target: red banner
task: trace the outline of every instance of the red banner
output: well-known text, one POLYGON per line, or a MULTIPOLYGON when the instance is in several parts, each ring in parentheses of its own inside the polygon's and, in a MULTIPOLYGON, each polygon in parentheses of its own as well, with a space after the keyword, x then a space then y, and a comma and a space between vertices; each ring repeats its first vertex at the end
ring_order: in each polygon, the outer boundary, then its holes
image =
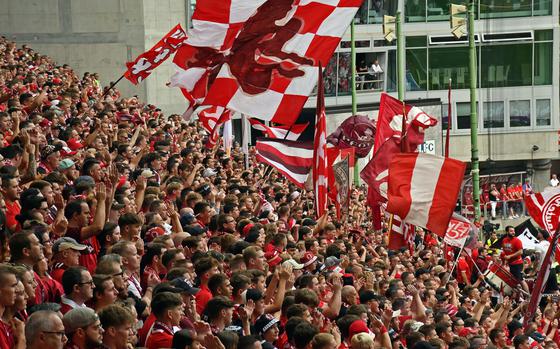
POLYGON ((150 75, 152 71, 164 61, 182 45, 186 39, 186 34, 180 24, 178 24, 149 50, 143 53, 136 58, 134 62, 126 62, 127 70, 124 75, 129 81, 136 85, 150 75))

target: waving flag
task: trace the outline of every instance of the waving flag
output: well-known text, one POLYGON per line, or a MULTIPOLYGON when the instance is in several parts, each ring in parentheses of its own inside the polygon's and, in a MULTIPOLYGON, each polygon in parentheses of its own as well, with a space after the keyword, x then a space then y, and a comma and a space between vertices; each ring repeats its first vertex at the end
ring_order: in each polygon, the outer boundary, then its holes
POLYGON ((268 126, 262 123, 255 119, 249 119, 249 120, 253 128, 260 131, 264 132, 268 137, 273 138, 292 140, 296 141, 299 137, 305 130, 310 123, 302 124, 296 124, 289 126, 280 125, 272 126, 268 126))
POLYGON ((223 107, 268 121, 289 125, 294 123, 313 88, 317 77, 316 67, 320 64, 326 65, 363 0, 265 0, 225 0, 217 2, 212 0, 198 0, 192 20, 193 26, 186 44, 177 54, 174 60, 179 72, 172 78, 172 85, 183 88, 198 103, 223 107))
POLYGON ((135 61, 126 63, 127 71, 123 74, 129 81, 136 85, 150 75, 152 71, 164 61, 180 47, 182 46, 186 39, 186 34, 180 24, 178 24, 169 32, 148 51, 144 52, 135 59, 135 61))
POLYGON ((313 145, 309 142, 302 142, 265 138, 257 140, 256 145, 256 157, 258 161, 265 163, 273 167, 283 174, 293 183, 299 187, 304 188, 307 177, 313 164, 313 145))
POLYGON ((327 157, 326 126, 326 115, 324 101, 324 94, 321 63, 319 65, 317 103, 316 113, 317 111, 314 141, 313 172, 313 181, 317 216, 320 217, 327 211, 328 180, 327 157))
POLYGON ((391 219, 389 223, 389 234, 388 249, 393 250, 398 250, 402 248, 408 247, 409 248, 414 245, 414 241, 416 234, 416 230, 414 225, 403 222, 401 218, 396 215, 392 215, 391 219))
POLYGON ((200 121, 203 127, 209 134, 209 136, 206 145, 207 148, 212 148, 215 146, 219 136, 219 132, 222 125, 227 121, 231 120, 231 111, 220 107, 208 107, 200 112, 198 115, 200 121))
POLYGON ((388 198, 387 211, 401 217, 405 222, 425 228, 441 236, 445 235, 451 216, 455 207, 462 180, 464 176, 466 164, 454 159, 441 157, 423 153, 404 153, 396 155, 390 163, 389 174, 388 198))

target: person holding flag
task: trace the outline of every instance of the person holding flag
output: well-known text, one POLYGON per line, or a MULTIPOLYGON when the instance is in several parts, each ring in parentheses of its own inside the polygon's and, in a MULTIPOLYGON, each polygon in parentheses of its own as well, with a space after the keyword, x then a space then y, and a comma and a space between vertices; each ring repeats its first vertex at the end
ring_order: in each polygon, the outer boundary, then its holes
POLYGON ((507 235, 502 242, 502 250, 501 257, 504 262, 509 265, 509 269, 511 274, 520 282, 522 286, 524 291, 529 292, 528 286, 523 277, 523 261, 522 257, 523 253, 523 245, 521 240, 516 237, 515 228, 512 226, 506 226, 505 230, 507 235))

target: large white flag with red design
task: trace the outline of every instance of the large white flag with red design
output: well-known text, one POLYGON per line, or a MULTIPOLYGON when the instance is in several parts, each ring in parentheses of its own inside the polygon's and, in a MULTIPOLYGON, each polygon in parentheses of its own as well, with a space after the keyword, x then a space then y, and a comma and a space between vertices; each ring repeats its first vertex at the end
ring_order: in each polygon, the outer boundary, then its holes
POLYGON ((464 176, 466 164, 458 160, 422 153, 401 153, 394 156, 389 168, 389 178, 387 211, 399 216, 405 222, 425 228, 441 236, 445 235, 451 216, 455 207, 462 180, 464 176))
POLYGON ((322 69, 321 64, 319 64, 318 85, 316 119, 316 123, 314 141, 313 172, 313 181, 317 216, 320 217, 327 211, 328 181, 326 127, 326 115, 324 101, 324 93, 322 75, 322 69))
POLYGON ((287 125, 294 123, 313 88, 317 77, 316 67, 320 64, 326 65, 363 0, 198 0, 192 19, 193 29, 189 31, 187 44, 177 52, 174 61, 179 70, 172 78, 171 85, 181 87, 189 102, 220 106, 254 117, 287 125))

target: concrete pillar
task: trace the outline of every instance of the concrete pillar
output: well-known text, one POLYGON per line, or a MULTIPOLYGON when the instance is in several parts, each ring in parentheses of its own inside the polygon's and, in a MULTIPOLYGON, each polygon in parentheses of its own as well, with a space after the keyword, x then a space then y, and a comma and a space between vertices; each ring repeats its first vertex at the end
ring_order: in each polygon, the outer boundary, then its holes
POLYGON ((550 172, 552 164, 550 159, 535 159, 531 161, 527 161, 527 168, 528 172, 532 171, 532 187, 535 192, 539 192, 545 189, 549 184, 550 176, 550 172))

